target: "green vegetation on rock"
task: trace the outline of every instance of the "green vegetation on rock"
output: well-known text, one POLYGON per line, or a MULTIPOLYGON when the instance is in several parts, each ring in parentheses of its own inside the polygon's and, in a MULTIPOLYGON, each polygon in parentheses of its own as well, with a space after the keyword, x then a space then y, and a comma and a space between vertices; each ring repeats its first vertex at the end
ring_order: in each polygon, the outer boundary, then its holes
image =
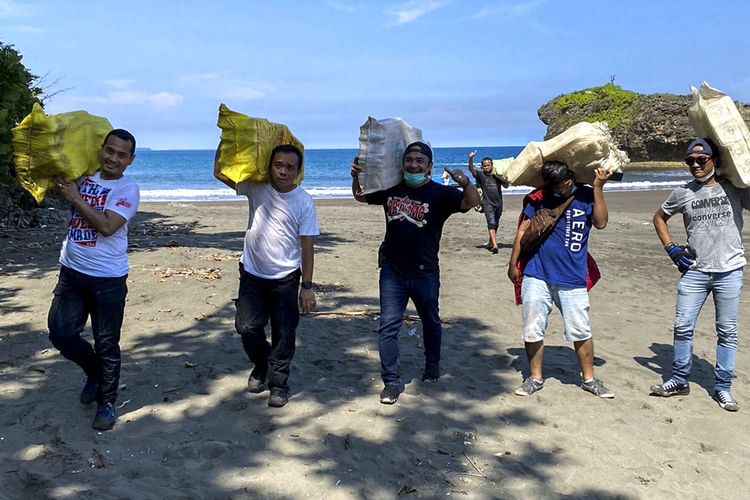
MULTIPOLYGON (((572 108, 584 111, 583 120, 589 122, 606 121, 610 128, 614 129, 632 119, 634 115, 632 104, 638 99, 639 94, 623 89, 611 82, 602 86, 586 89, 561 96, 554 101, 555 106, 563 115, 572 108)), ((575 120, 580 121, 577 115, 575 120)), ((566 126, 575 124, 571 123, 566 126)))

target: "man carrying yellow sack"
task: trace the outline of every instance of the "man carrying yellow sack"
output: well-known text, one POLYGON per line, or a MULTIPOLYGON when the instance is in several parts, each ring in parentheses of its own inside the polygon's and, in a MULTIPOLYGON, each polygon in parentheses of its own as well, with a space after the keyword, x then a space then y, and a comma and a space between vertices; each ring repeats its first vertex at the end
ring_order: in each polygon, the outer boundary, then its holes
POLYGON ((80 396, 81 404, 90 404, 96 401, 98 405, 92 428, 99 430, 110 430, 116 421, 115 401, 117 397, 121 360, 119 342, 127 289, 128 264, 127 251, 128 222, 136 213, 139 203, 139 187, 133 180, 124 177, 124 172, 135 158, 136 141, 132 134, 121 128, 108 132, 101 149, 99 171, 75 182, 57 177, 56 186, 71 205, 71 216, 68 226, 68 235, 63 243, 60 258, 61 268, 48 317, 49 336, 52 343, 64 356, 79 365, 85 372, 87 380, 80 396), (90 315, 94 346, 80 337, 90 315))
POLYGON ((294 183, 303 165, 303 154, 295 145, 278 145, 272 150, 269 163, 271 183, 246 180, 236 183, 221 172, 219 161, 220 149, 217 149, 214 166, 214 176, 241 195, 248 196, 250 211, 242 258, 239 265, 240 283, 236 309, 235 327, 242 339, 244 350, 254 366, 248 380, 248 389, 252 392, 262 392, 267 386, 270 390, 268 405, 272 407, 283 407, 288 401, 290 367, 295 349, 296 329, 299 322, 299 309, 309 313, 316 305, 312 282, 314 261, 313 238, 319 234, 316 210, 310 195, 294 183), (266 340, 265 325, 271 321, 271 344, 266 340))

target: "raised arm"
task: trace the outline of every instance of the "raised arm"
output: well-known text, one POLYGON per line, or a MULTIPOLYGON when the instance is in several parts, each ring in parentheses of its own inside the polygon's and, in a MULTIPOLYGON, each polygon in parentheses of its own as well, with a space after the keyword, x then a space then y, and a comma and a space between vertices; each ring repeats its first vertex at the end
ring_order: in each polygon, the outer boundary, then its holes
POLYGON ((101 212, 90 206, 81 198, 77 184, 73 181, 62 178, 56 178, 57 186, 67 201, 71 203, 84 220, 104 236, 111 236, 127 222, 125 218, 113 211, 107 210, 101 212))
POLYGON ((236 191, 236 183, 230 179, 225 175, 221 173, 218 161, 220 156, 220 150, 218 146, 215 154, 214 163, 214 167, 213 171, 214 177, 232 189, 236 191))
POLYGON ((475 167, 474 169, 473 160, 477 151, 475 150, 471 152, 470 152, 468 156, 468 169, 470 173, 471 173, 473 177, 477 178, 477 173, 475 167))
POLYGON ((359 158, 357 155, 354 159, 351 165, 352 187, 352 194, 355 200, 359 202, 366 202, 365 196, 362 192, 358 177, 358 175, 362 168, 359 164, 359 158))
POLYGON ((611 176, 612 172, 603 170, 602 168, 597 168, 595 171, 595 178, 593 182, 594 203, 592 219, 593 226, 598 229, 604 229, 608 223, 608 211, 603 192, 603 186, 611 176))
POLYGON ((476 187, 470 182, 468 177, 463 172, 461 169, 449 170, 446 166, 445 170, 451 177, 463 190, 463 198, 461 204, 461 210, 467 210, 479 204, 480 202, 480 196, 476 187))

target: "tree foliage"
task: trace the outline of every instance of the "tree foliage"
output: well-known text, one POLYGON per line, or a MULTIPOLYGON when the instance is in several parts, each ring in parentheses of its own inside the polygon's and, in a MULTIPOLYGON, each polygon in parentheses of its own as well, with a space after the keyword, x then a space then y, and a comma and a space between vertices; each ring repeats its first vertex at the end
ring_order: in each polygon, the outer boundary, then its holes
POLYGON ((11 45, 7 45, 0 41, 0 183, 7 183, 11 178, 12 166, 11 131, 31 110, 34 103, 40 101, 43 89, 37 86, 39 78, 30 72, 22 63, 22 55, 11 45))

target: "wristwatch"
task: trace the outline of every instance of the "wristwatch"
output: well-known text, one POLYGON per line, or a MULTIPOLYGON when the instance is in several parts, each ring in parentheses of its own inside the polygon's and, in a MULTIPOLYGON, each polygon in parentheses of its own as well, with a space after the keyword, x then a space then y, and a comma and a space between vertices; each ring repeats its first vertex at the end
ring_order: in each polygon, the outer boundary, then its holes
POLYGON ((307 289, 309 290, 313 288, 313 282, 311 281, 303 281, 301 282, 301 286, 303 289, 307 289))

